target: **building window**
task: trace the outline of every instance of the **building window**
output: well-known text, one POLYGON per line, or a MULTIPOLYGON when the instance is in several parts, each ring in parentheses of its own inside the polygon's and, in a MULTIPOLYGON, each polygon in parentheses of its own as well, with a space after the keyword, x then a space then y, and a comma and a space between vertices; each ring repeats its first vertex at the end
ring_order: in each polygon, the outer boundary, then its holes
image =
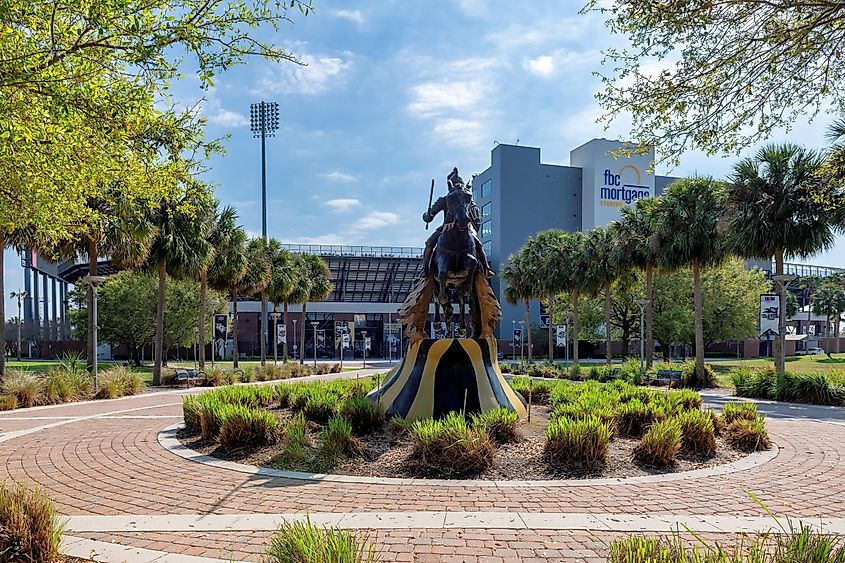
POLYGON ((483 243, 483 249, 488 258, 489 259, 492 253, 492 242, 490 241, 486 241, 488 242, 483 243))
POLYGON ((480 235, 482 239, 483 238, 490 237, 492 234, 492 221, 487 221, 483 223, 482 222, 480 235))
POLYGON ((482 218, 486 218, 491 216, 492 212, 492 202, 487 202, 489 203, 484 204, 481 209, 481 214, 482 218))
POLYGON ((492 190, 492 180, 488 180, 483 183, 481 187, 481 198, 486 198, 491 196, 492 190))

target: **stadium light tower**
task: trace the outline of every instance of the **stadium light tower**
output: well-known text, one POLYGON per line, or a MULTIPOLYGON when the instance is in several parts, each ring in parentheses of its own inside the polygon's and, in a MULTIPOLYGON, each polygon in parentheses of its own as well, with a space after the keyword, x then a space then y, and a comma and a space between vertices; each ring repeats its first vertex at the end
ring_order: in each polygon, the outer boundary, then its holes
MULTIPOLYGON (((267 201, 266 178, 266 156, 265 143, 267 137, 273 137, 278 129, 279 121, 278 103, 261 101, 250 105, 250 118, 252 137, 261 139, 261 172, 262 194, 262 236, 266 247, 267 239, 267 201)), ((261 308, 261 326, 262 350, 266 352, 268 322, 267 321, 267 301, 266 294, 263 294, 261 308)), ((265 354, 262 354, 261 363, 265 363, 265 354)))

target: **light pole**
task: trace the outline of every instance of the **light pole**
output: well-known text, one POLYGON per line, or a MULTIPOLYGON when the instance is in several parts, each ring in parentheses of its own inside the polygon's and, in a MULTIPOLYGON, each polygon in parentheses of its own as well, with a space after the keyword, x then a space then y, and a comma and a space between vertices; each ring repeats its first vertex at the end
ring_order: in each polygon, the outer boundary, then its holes
POLYGON ((274 362, 274 366, 277 362, 277 355, 278 333, 278 319, 281 314, 275 311, 271 314, 274 321, 273 328, 273 342, 274 362))
POLYGON ((103 276, 89 276, 82 278, 91 286, 93 295, 92 306, 92 342, 93 354, 92 363, 93 385, 95 394, 98 388, 98 362, 97 353, 98 343, 97 339, 98 333, 97 303, 98 297, 98 286, 104 282, 106 278, 103 276))
POLYGON ((642 299, 636 299, 635 302, 638 306, 640 310, 640 373, 642 377, 644 373, 644 309, 650 302, 650 300, 642 299))
POLYGON ((21 350, 22 340, 21 336, 22 316, 22 300, 28 296, 28 292, 19 290, 19 291, 10 293, 10 297, 17 299, 18 314, 17 319, 17 361, 21 363, 21 350))
POLYGON ((772 277, 779 285, 780 303, 779 310, 778 337, 780 352, 777 362, 776 370, 780 374, 785 373, 785 344, 786 322, 786 289, 789 283, 798 277, 792 274, 779 274, 772 277))
MULTIPOLYGON (((261 138, 261 172, 262 194, 262 236, 266 249, 267 237, 267 201, 266 178, 266 153, 265 146, 267 137, 274 137, 279 125, 279 118, 278 103, 261 101, 250 105, 250 121, 253 138, 261 138)), ((267 301, 266 294, 262 294, 261 312, 262 350, 264 350, 267 342, 267 301)), ((264 356, 261 361, 264 363, 264 356)))
POLYGON ((366 330, 362 330, 362 338, 363 360, 363 369, 366 369, 366 364, 367 342, 367 332, 366 330))
POLYGON ((316 321, 309 322, 312 325, 313 329, 314 345, 313 343, 314 357, 314 364, 315 370, 317 365, 317 328, 320 322, 316 321))
POLYGON ((525 331, 525 321, 519 321, 521 334, 520 341, 520 362, 524 362, 524 353, 525 331))
POLYGON ((515 363, 517 358, 516 355, 516 341, 514 336, 516 328, 515 330, 516 321, 512 319, 512 346, 513 360, 515 363))
MULTIPOLYGON (((293 324, 294 340, 294 352, 298 354, 297 336, 298 334, 296 329, 297 319, 292 319, 293 324)), ((298 355, 297 358, 298 360, 298 355)))

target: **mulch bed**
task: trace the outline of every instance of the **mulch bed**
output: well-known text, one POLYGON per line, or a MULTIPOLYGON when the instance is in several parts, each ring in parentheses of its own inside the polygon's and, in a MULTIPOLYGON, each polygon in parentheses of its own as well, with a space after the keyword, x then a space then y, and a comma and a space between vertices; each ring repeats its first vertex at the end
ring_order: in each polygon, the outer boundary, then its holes
MULTIPOLYGON (((493 466, 481 473, 463 477, 482 480, 535 480, 558 479, 619 478, 681 472, 716 466, 738 460, 748 454, 730 448, 722 439, 717 437, 717 450, 714 456, 708 457, 680 454, 673 466, 659 469, 635 464, 630 457, 639 440, 614 437, 610 443, 607 463, 603 468, 590 470, 580 468, 564 469, 551 467, 544 459, 545 430, 548 424, 549 410, 546 406, 533 406, 531 423, 524 419, 518 424, 519 442, 496 446, 493 466)), ((279 444, 250 451, 244 450, 226 451, 213 442, 203 440, 198 436, 189 434, 183 430, 178 437, 184 445, 201 453, 240 463, 292 470, 314 470, 347 475, 378 477, 416 478, 441 476, 421 474, 411 463, 411 440, 406 436, 398 436, 385 426, 382 430, 361 438, 362 454, 342 461, 335 468, 290 466, 278 460, 284 445, 279 444)), ((275 410, 279 416, 288 417, 289 410, 275 410)), ((315 432, 309 432, 312 443, 316 443, 315 432)))

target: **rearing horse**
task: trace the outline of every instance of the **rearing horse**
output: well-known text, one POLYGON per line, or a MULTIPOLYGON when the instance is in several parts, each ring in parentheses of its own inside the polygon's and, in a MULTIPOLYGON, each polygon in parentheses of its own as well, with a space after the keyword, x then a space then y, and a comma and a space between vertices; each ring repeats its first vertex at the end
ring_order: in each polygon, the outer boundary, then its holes
POLYGON ((467 332, 466 315, 466 306, 473 303, 473 296, 475 275, 479 265, 475 250, 475 241, 472 233, 469 229, 469 206, 472 201, 472 195, 462 189, 455 189, 446 196, 446 205, 450 216, 454 217, 454 221, 445 225, 438 241, 431 270, 435 279, 435 322, 440 323, 440 306, 445 311, 447 332, 450 338, 453 334, 453 303, 458 302, 460 311, 459 335, 464 338, 467 332))

